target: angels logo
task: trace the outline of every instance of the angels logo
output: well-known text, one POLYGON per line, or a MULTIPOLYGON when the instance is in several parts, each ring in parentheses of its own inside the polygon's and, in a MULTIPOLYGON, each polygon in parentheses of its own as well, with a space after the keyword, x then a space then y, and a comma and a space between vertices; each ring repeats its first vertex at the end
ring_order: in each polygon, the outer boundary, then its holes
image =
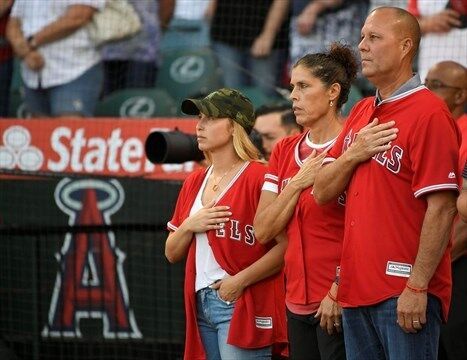
MULTIPOLYGON (((129 303, 129 295, 122 264, 126 255, 116 246, 114 233, 110 231, 88 233, 66 234, 62 248, 56 255, 59 266, 48 315, 48 320, 42 332, 42 337, 82 337, 80 330, 80 319, 85 318, 103 319, 103 337, 108 338, 142 338, 129 303)), ((124 200, 124 192, 119 182, 115 180, 106 181, 96 180, 73 180, 65 178, 58 185, 55 191, 55 200, 60 209, 69 216, 69 225, 110 225, 110 216, 119 210, 124 200)))

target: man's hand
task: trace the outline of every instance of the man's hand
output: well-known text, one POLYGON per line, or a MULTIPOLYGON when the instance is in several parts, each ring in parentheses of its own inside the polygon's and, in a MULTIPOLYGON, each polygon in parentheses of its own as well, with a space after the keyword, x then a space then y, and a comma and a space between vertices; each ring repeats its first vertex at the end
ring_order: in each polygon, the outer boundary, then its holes
POLYGON ((274 41, 274 39, 267 35, 262 34, 256 38, 253 43, 250 50, 251 55, 255 58, 260 58, 269 56, 271 53, 272 48, 274 41))
POLYGON ((355 140, 352 143, 346 152, 348 156, 356 162, 360 163, 366 161, 376 154, 389 150, 391 147, 390 142, 397 138, 398 129, 394 127, 396 121, 390 121, 379 125, 379 121, 376 117, 374 120, 360 130, 357 135, 355 140))
POLYGON ((44 67, 45 63, 43 56, 38 51, 34 50, 28 53, 23 59, 26 65, 33 71, 39 71, 44 67))
MULTIPOLYGON (((329 295, 326 295, 321 302, 318 310, 314 318, 320 318, 320 327, 330 335, 341 332, 342 330, 342 325, 341 308, 337 302, 329 297, 329 295)), ((337 284, 333 283, 329 293, 333 294, 333 298, 337 296, 337 284)))
POLYGON ((416 333, 421 330, 426 321, 427 297, 427 292, 415 292, 407 288, 406 287, 399 297, 397 303, 397 322, 405 333, 416 333))
POLYGON ((460 18, 460 14, 454 10, 450 9, 445 9, 445 10, 430 16, 423 17, 421 21, 421 26, 425 33, 445 33, 450 31, 454 27, 460 27, 462 24, 460 18))

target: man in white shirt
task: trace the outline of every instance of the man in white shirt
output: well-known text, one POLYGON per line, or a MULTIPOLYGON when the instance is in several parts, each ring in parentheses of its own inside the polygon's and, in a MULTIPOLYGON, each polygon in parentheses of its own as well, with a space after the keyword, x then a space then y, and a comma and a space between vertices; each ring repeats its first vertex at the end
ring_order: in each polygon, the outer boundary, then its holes
POLYGON ((106 0, 16 0, 13 6, 10 19, 7 26, 7 36, 12 45, 16 55, 21 59, 21 72, 23 81, 25 85, 25 100, 28 110, 35 116, 92 116, 101 89, 102 77, 102 71, 99 53, 90 39, 85 27, 92 18, 94 12, 103 8, 106 0))

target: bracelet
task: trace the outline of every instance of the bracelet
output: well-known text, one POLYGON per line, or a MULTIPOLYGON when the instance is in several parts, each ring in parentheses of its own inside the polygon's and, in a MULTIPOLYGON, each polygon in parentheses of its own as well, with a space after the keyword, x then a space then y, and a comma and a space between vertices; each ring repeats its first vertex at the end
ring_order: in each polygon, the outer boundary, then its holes
POLYGON ((337 298, 333 296, 330 292, 329 290, 327 294, 327 295, 332 301, 337 302, 337 298))
POLYGON ((411 286, 407 281, 406 286, 407 288, 412 291, 416 293, 422 293, 427 292, 428 288, 419 288, 411 286))

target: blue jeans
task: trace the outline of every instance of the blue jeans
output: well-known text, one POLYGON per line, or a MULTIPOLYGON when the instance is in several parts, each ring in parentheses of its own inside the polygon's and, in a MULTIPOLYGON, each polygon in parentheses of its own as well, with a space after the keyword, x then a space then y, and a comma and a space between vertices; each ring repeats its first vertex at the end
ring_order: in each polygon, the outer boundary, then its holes
POLYGON ((278 94, 274 90, 278 81, 280 70, 280 50, 272 50, 270 56, 259 58, 255 58, 250 55, 250 48, 245 49, 233 47, 221 42, 213 42, 213 49, 217 56, 223 73, 224 82, 225 86, 238 89, 242 87, 251 86, 259 87, 262 91, 268 95, 273 96, 278 94))
POLYGON ((98 63, 85 72, 76 79, 64 84, 44 89, 42 88, 32 89, 25 86, 25 101, 28 111, 35 116, 58 116, 68 114, 74 114, 89 117, 93 116, 95 107, 97 103, 101 90, 103 78, 102 64, 98 63))
POLYGON ((441 307, 438 299, 429 295, 427 307, 427 322, 422 329, 415 334, 404 332, 397 323, 397 298, 392 298, 376 305, 354 308, 347 308, 343 310, 343 317, 344 335, 347 359, 352 360, 362 359, 367 360, 433 360, 437 359, 441 319, 441 307))
POLYGON ((255 349, 244 349, 227 344, 230 322, 233 312, 235 304, 228 304, 219 297, 217 290, 209 288, 205 288, 197 291, 197 315, 198 327, 206 354, 208 360, 238 360, 261 359, 271 359, 271 347, 267 347, 255 349))

